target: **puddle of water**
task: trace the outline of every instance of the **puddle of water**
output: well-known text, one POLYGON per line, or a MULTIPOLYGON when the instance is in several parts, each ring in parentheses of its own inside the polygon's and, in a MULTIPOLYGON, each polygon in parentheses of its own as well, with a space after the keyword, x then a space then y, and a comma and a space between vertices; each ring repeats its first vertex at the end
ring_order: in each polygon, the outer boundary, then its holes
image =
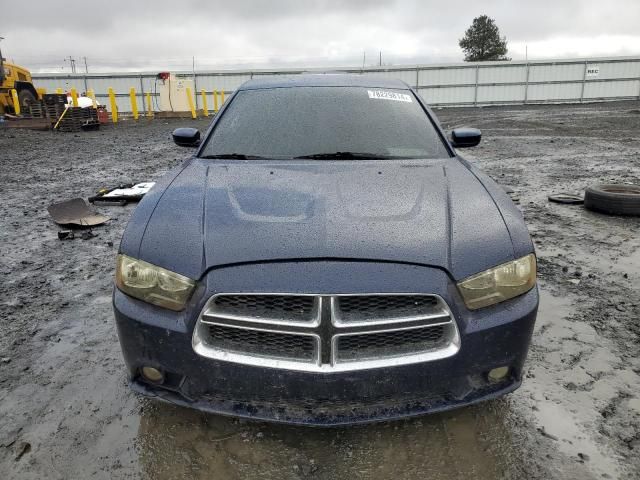
POLYGON ((618 257, 616 261, 611 261, 611 259, 600 256, 590 256, 590 261, 598 267, 603 273, 609 273, 626 274, 630 280, 636 280, 640 279, 640 246, 633 251, 633 247, 629 246, 625 248, 632 251, 629 253, 624 253, 618 257))
POLYGON ((142 415, 137 442, 142 470, 146 478, 161 479, 178 478, 209 479, 214 471, 218 479, 251 478, 270 479, 293 478, 391 478, 440 480, 470 478, 488 479, 501 478, 523 478, 520 444, 513 441, 508 420, 510 413, 507 401, 495 401, 449 413, 433 415, 411 420, 346 428, 319 429, 239 421, 166 405, 152 404, 142 415))
POLYGON ((569 332, 564 321, 567 316, 574 312, 571 302, 567 297, 559 297, 551 295, 546 289, 545 284, 539 281, 539 290, 540 300, 534 333, 539 333, 541 329, 545 331, 554 330, 558 333, 552 337, 562 336, 562 330, 565 330, 565 334, 569 332))
POLYGON ((595 383, 591 373, 611 372, 617 360, 610 350, 601 346, 604 341, 590 325, 579 321, 568 321, 567 317, 575 312, 571 298, 552 296, 541 283, 540 288, 541 299, 533 344, 554 353, 544 355, 555 363, 564 364, 564 370, 550 371, 542 360, 532 368, 533 378, 525 382, 523 390, 536 400, 533 415, 538 428, 554 441, 554 446, 568 457, 579 461, 580 455, 586 455, 589 470, 600 475, 606 474, 615 479, 618 468, 617 461, 609 455, 595 427, 600 415, 593 397, 600 396, 603 402, 616 396, 616 392, 605 380, 598 383, 599 393, 568 391, 564 388, 566 383, 595 383))
POLYGON ((591 436, 579 425, 585 418, 576 419, 574 415, 562 406, 548 402, 541 402, 536 413, 537 420, 547 434, 558 438, 556 443, 560 451, 572 458, 579 458, 579 454, 587 456, 591 468, 602 474, 606 474, 613 479, 617 470, 617 462, 609 456, 602 453, 601 447, 597 445, 591 436))

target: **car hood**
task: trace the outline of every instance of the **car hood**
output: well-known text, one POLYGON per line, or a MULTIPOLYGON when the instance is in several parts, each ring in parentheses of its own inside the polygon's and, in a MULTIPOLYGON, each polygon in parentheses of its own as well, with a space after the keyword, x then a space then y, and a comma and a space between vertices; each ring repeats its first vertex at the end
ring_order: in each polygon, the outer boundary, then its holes
MULTIPOLYGON (((474 174, 456 158, 440 160, 372 161, 324 161, 278 162, 242 161, 222 162, 194 159, 168 181, 143 200, 136 223, 144 223, 144 228, 132 226, 127 233, 139 238, 138 251, 131 253, 146 261, 197 279, 211 268, 241 263, 290 260, 327 259, 367 260, 410 263, 442 268, 458 279, 513 259, 514 251, 505 222, 492 197, 474 174)), ((124 254, 135 242, 123 240, 124 254)))

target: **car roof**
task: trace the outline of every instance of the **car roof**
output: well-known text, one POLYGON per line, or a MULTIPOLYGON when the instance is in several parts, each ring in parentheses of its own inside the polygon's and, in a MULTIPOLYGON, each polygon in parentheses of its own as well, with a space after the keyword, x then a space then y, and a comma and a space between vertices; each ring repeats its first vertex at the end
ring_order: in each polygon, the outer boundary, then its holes
POLYGON ((283 75, 273 75, 257 77, 250 80, 241 85, 238 90, 247 90, 281 88, 304 87, 355 87, 378 88, 387 88, 408 90, 409 86, 404 82, 398 79, 369 75, 324 73, 322 74, 305 74, 285 76, 283 75))

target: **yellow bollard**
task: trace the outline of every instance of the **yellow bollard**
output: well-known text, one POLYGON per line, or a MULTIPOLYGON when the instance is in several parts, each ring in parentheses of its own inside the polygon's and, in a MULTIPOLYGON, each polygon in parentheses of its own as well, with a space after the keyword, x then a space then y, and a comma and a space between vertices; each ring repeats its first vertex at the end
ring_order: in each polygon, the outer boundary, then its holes
POLYGON ((201 94, 203 105, 203 113, 207 118, 209 115, 208 109, 207 105, 207 102, 206 93, 204 89, 201 90, 201 94))
POLYGON ((19 101, 19 97, 17 92, 16 89, 12 89, 11 92, 12 99, 13 103, 14 111, 16 115, 20 115, 21 111, 21 106, 19 101))
POLYGON ((152 117, 153 115, 153 111, 151 98, 151 94, 148 92, 146 93, 147 107, 147 114, 146 112, 147 117, 152 117))
POLYGON ((139 116, 138 111, 135 89, 132 87, 130 90, 130 98, 132 110, 132 114, 134 119, 137 121, 139 116))
POLYGON ((92 99, 93 107, 95 110, 97 107, 97 102, 95 97, 95 93, 93 89, 89 89, 88 91, 87 89, 87 96, 92 99))
POLYGON ((187 87, 186 89, 186 93, 189 106, 192 116, 193 119, 197 118, 196 111, 194 105, 194 100, 192 95, 191 88, 187 87))
POLYGON ((62 88, 56 88, 55 92, 57 93, 55 94, 62 94, 64 93, 62 88))
POLYGON ((78 107, 79 106, 78 101, 78 97, 77 92, 75 88, 71 88, 70 94, 71 92, 72 103, 74 107, 78 107))
POLYGON ((219 109, 218 106, 218 91, 216 90, 213 91, 214 107, 214 113, 217 113, 219 109))
POLYGON ((223 103, 224 105, 225 99, 225 91, 223 90, 221 90, 221 107, 223 103))
POLYGON ((41 100, 46 93, 47 92, 46 88, 41 87, 37 87, 36 90, 38 95, 38 99, 40 99, 41 100))
POLYGON ((109 87, 108 90, 111 108, 112 118, 113 123, 117 123, 118 121, 118 113, 116 100, 113 88, 109 87))

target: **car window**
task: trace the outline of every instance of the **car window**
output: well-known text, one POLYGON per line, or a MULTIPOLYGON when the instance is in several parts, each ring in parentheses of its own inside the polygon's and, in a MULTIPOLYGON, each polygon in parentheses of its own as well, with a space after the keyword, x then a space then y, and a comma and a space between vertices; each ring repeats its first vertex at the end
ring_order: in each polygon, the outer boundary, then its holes
POLYGON ((239 91, 212 131, 200 156, 211 157, 237 154, 249 157, 290 158, 345 152, 365 153, 354 158, 380 157, 389 158, 441 158, 449 156, 448 152, 430 120, 412 92, 408 90, 380 89, 357 87, 290 87, 239 91))

